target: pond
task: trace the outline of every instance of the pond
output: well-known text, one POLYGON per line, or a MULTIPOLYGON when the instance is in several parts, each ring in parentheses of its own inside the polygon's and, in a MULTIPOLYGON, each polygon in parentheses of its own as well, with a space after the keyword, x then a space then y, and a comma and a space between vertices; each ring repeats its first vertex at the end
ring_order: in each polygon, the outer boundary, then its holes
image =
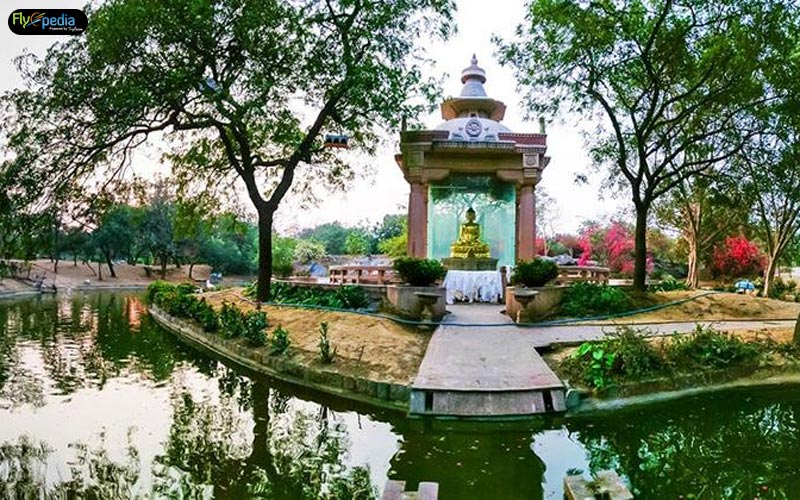
POLYGON ((0 302, 0 498, 83 497, 106 498, 322 498, 358 498, 361 491, 381 491, 387 478, 440 483, 440 499, 561 499, 563 476, 571 470, 593 471, 611 467, 629 478, 640 498, 798 498, 800 481, 800 390, 738 391, 595 415, 524 420, 502 423, 421 420, 375 410, 345 401, 328 398, 249 373, 184 345, 151 321, 138 293, 93 293, 0 302))

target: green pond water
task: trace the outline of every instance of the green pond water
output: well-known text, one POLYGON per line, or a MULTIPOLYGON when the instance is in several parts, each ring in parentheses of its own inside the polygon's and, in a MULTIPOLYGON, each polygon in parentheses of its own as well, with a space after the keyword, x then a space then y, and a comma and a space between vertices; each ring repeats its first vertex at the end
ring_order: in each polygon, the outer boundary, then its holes
POLYGON ((380 491, 388 478, 405 480, 413 487, 420 481, 438 481, 441 499, 561 499, 563 476, 570 470, 615 469, 630 481, 639 498, 800 498, 800 391, 795 389, 738 391, 595 415, 524 420, 504 423, 418 420, 323 396, 257 376, 184 345, 151 321, 138 293, 60 295, 26 300, 0 301, 0 498, 361 498, 359 491, 380 491))

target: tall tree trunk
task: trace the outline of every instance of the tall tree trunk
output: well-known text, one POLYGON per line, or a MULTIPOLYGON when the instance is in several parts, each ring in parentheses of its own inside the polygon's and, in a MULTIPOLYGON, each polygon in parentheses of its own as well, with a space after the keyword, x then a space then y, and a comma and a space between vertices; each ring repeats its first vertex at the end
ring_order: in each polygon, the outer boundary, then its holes
POLYGON ((648 205, 641 203, 636 203, 636 224, 634 234, 635 238, 634 255, 634 262, 633 285, 634 289, 638 291, 645 291, 646 287, 646 272, 647 256, 646 235, 647 227, 648 205))
POLYGON ((98 258, 97 265, 98 263, 98 274, 97 272, 98 277, 98 281, 102 281, 103 280, 102 275, 102 265, 101 258, 98 258))
POLYGON ((166 279, 166 269, 168 261, 168 256, 163 256, 160 258, 161 264, 161 269, 160 273, 161 275, 161 279, 164 280, 166 279))
POLYGON ((259 211, 258 221, 259 237, 259 264, 257 284, 257 300, 262 301, 268 301, 271 296, 272 258, 272 236, 273 212, 268 208, 261 208, 259 211))
POLYGON ((104 252, 106 263, 109 269, 111 277, 115 278, 117 277, 113 266, 113 262, 112 261, 110 252, 104 252))
POLYGON ((767 264, 765 268, 764 274, 763 297, 769 297, 772 286, 777 268, 778 262, 778 256, 774 253, 770 253, 767 258, 767 264))
POLYGON ((687 269, 686 285, 691 289, 697 289, 699 284, 698 267, 698 245, 696 235, 687 235, 686 239, 688 246, 687 269))
POLYGON ((795 327, 793 337, 793 343, 797 345, 800 345, 800 316, 799 314, 795 327))
POLYGON ((194 261, 191 261, 189 265, 188 278, 190 280, 194 279, 193 278, 192 274, 193 272, 193 268, 195 264, 194 261))

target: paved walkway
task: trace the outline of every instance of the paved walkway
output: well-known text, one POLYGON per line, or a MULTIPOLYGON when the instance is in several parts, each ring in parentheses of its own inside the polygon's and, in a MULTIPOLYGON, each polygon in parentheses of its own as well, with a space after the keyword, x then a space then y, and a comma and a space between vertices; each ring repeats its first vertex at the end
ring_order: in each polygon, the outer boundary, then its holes
MULTIPOLYGON (((441 390, 507 391, 559 386, 560 382, 534 349, 560 343, 569 344, 601 339, 615 329, 615 325, 568 325, 519 328, 502 312, 504 306, 493 304, 458 304, 447 306, 450 312, 433 335, 414 383, 414 388, 441 390), (504 325, 483 327, 453 325, 453 323, 477 325, 504 325)), ((700 323, 724 330, 774 328, 793 328, 796 322, 787 320, 761 321, 709 321, 700 323)), ((636 328, 645 329, 652 335, 668 335, 678 333, 689 333, 695 329, 698 323, 690 322, 632 324, 636 328)))
POLYGON ((533 348, 532 333, 515 326, 507 316, 499 314, 501 307, 494 305, 472 304, 447 306, 450 311, 443 323, 434 333, 413 385, 415 389, 458 391, 518 391, 562 387, 561 382, 533 348), (506 322, 509 326, 487 328, 454 326, 447 323, 495 323, 506 322))
MULTIPOLYGON (((565 343, 569 344, 601 339, 608 333, 615 331, 616 325, 562 325, 564 326, 520 328, 520 330, 526 331, 535 347, 545 347, 551 344, 565 343)), ((733 330, 783 328, 794 328, 796 322, 787 320, 771 321, 717 321, 633 324, 628 326, 639 329, 645 329, 650 335, 656 336, 689 333, 695 330, 697 325, 712 326, 720 330, 733 330)), ((620 321, 620 325, 627 324, 620 321)))

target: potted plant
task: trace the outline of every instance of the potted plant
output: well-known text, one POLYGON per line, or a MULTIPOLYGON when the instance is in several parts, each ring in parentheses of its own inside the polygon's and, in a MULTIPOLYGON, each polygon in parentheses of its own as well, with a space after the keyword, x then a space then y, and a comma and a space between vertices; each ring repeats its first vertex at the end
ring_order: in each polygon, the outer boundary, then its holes
POLYGON ((445 307, 445 289, 435 284, 446 275, 446 270, 438 260, 409 257, 402 257, 395 260, 393 264, 394 271, 404 284, 400 285, 388 285, 387 290, 387 308, 400 315, 419 319, 424 315, 430 316, 434 321, 442 318, 446 312, 445 307))
POLYGON ((510 278, 510 286, 506 290, 506 313, 518 322, 546 315, 557 307, 563 294, 563 289, 559 287, 546 287, 546 285, 558 277, 558 267, 555 262, 541 258, 535 258, 528 261, 519 261, 514 268, 510 278))

